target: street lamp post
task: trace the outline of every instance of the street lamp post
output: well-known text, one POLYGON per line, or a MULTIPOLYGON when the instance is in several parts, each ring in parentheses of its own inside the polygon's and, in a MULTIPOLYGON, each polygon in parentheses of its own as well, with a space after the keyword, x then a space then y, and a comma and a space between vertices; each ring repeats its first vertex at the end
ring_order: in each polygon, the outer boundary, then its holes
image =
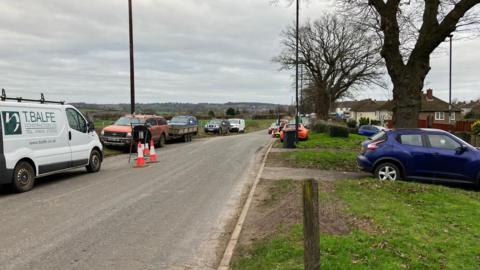
POLYGON ((130 60, 130 83, 131 105, 131 114, 134 114, 135 110, 135 87, 134 66, 134 57, 133 36, 133 30, 132 9, 132 0, 128 0, 129 10, 129 38, 130 60))
POLYGON ((295 122, 295 126, 296 132, 295 137, 297 142, 298 140, 299 119, 299 92, 298 94, 299 86, 299 65, 298 61, 299 57, 299 1, 301 0, 296 0, 296 103, 295 122))
POLYGON ((450 44, 449 53, 449 124, 451 124, 452 118, 452 42, 453 34, 450 34, 449 37, 449 46, 450 44))

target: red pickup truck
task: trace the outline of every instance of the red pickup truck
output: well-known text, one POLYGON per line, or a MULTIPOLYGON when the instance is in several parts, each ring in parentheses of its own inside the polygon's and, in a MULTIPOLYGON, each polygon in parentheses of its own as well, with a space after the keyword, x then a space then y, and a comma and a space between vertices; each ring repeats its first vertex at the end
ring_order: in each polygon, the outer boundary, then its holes
POLYGON ((147 125, 149 131, 156 145, 162 147, 165 143, 168 135, 169 129, 167 122, 163 117, 154 115, 127 115, 120 118, 112 125, 105 127, 101 132, 100 138, 104 145, 108 147, 130 147, 132 136, 132 126, 141 125, 147 125))

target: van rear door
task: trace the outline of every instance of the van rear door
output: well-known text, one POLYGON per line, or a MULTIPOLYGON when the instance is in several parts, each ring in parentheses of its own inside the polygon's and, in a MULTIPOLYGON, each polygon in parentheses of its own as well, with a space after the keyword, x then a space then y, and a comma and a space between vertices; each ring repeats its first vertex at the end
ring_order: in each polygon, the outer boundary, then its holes
POLYGON ((88 133, 88 127, 87 122, 83 116, 76 110, 72 108, 66 108, 66 113, 68 121, 69 126, 69 130, 68 135, 71 152, 71 157, 72 167, 76 167, 83 166, 88 164, 90 155, 92 138, 88 133))

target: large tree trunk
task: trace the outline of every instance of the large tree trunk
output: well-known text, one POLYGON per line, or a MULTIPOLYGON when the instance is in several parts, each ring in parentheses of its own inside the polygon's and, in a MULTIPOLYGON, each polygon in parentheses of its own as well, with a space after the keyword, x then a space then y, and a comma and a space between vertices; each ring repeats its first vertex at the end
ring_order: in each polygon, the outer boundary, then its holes
POLYGON ((315 105, 317 117, 319 119, 328 120, 329 116, 330 106, 330 101, 329 96, 323 93, 321 94, 320 94, 318 99, 315 105))
POLYGON ((417 61, 409 63, 398 80, 393 80, 394 87, 393 90, 393 126, 396 128, 418 128, 418 119, 421 108, 422 90, 424 85, 424 81, 430 69, 428 57, 423 59, 417 59, 417 61))

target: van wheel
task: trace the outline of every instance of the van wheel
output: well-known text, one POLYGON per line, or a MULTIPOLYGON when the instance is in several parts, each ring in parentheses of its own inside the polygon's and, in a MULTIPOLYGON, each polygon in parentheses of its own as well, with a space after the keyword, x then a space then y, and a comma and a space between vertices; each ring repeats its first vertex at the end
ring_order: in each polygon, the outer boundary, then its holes
POLYGON ((17 164, 14 170, 14 174, 12 184, 14 191, 19 193, 28 191, 32 189, 34 185, 35 177, 35 173, 34 169, 30 163, 23 161, 17 164))
POLYGON ((90 157, 89 163, 90 164, 86 166, 87 171, 91 173, 97 172, 100 170, 101 166, 101 155, 99 151, 97 150, 92 150, 90 157))
POLYGON ((375 176, 380 180, 387 180, 392 181, 399 180, 401 177, 401 173, 399 169, 395 164, 387 162, 386 162, 377 166, 375 170, 375 176))

